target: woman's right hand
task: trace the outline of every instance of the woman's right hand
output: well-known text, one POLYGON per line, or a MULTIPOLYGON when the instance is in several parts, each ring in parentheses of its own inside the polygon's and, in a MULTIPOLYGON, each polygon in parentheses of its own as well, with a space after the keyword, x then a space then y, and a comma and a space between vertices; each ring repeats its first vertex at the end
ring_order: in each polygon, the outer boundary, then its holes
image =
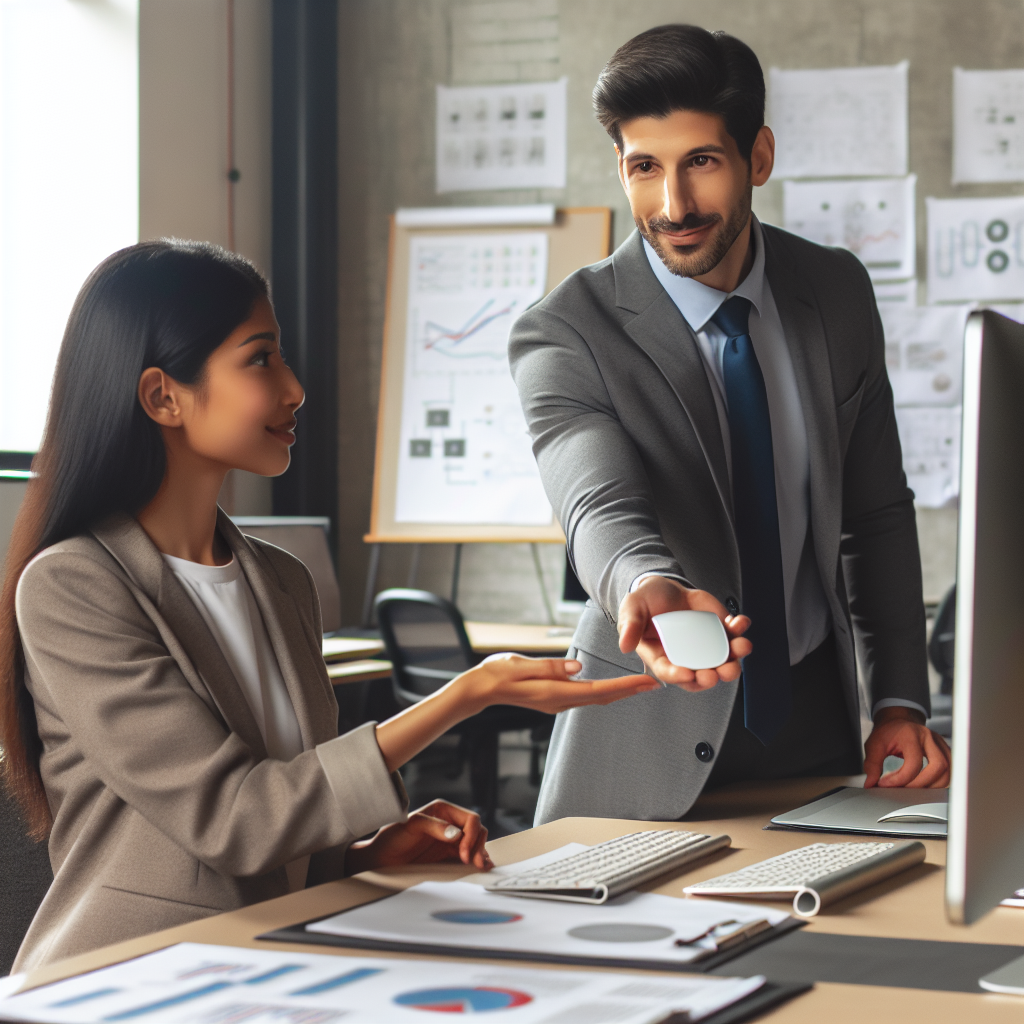
POLYGON ((461 674, 434 693, 377 726, 376 738, 388 770, 393 772, 435 739, 462 721, 492 705, 513 705, 553 714, 575 707, 598 704, 603 705, 661 687, 659 682, 643 674, 601 680, 570 680, 571 676, 583 669, 579 661, 564 659, 537 659, 511 654, 492 655, 479 665, 461 674))
POLYGON ((491 705, 513 705, 553 714, 575 707, 590 705, 606 705, 621 699, 660 688, 660 683, 646 675, 633 675, 601 680, 574 680, 569 678, 582 670, 580 661, 557 658, 532 658, 514 654, 496 654, 459 676, 450 685, 457 690, 465 707, 479 711, 491 705))

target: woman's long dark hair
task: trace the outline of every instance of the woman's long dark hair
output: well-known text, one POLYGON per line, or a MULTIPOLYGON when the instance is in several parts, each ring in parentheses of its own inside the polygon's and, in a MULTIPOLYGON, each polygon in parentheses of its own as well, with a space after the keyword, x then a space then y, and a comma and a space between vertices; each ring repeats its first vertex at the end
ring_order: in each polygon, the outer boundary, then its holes
POLYGON ((25 567, 40 550, 87 531, 115 512, 135 516, 155 495, 165 474, 166 454, 159 426, 143 411, 136 392, 143 369, 156 366, 184 385, 200 385, 209 355, 250 315, 257 300, 268 295, 267 283, 256 267, 244 258, 210 244, 170 239, 141 243, 112 254, 92 272, 74 303, 59 352, 42 446, 33 463, 34 474, 14 526, 6 560, 0 610, 0 770, 7 789, 21 807, 32 837, 43 839, 53 821, 39 772, 41 748, 32 699, 25 686, 23 657, 15 611, 16 586, 25 567))

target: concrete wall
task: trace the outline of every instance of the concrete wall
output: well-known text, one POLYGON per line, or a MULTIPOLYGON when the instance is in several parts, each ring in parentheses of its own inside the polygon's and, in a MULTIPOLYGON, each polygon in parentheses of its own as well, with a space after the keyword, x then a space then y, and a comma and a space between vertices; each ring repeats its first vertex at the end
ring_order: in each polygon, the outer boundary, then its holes
MULTIPOLYGON (((347 618, 355 619, 367 555, 360 538, 368 525, 387 260, 387 216, 398 206, 552 201, 562 205, 611 205, 617 244, 633 229, 627 204, 616 179, 611 144, 590 113, 590 92, 601 67, 616 47, 642 29, 678 20, 732 32, 752 45, 764 64, 789 68, 910 63, 910 165, 918 177, 919 248, 924 245, 924 196, 975 196, 1020 191, 1017 186, 951 186, 951 67, 988 68, 1024 66, 1024 2, 1020 0, 730 0, 714 5, 685 0, 352 0, 342 6, 340 33, 342 217, 340 370, 342 475, 340 562, 348 593, 347 618), (526 190, 437 196, 434 192, 434 85, 551 79, 569 76, 568 184, 565 190, 526 190)), ((542 610, 528 549, 504 550, 482 546, 468 551, 460 601, 468 616, 537 618, 542 610), (500 588, 494 585, 493 571, 500 566, 500 588)), ((926 597, 936 601, 954 576, 955 511, 919 512, 926 597)), ((423 585, 445 593, 451 565, 451 551, 425 552, 418 577, 423 585)), ((381 584, 405 584, 411 552, 395 545, 383 552, 381 584)), ((766 221, 780 220, 781 186, 772 182, 756 192, 755 209, 766 221)), ((553 585, 560 575, 560 551, 544 550, 545 568, 553 585)))

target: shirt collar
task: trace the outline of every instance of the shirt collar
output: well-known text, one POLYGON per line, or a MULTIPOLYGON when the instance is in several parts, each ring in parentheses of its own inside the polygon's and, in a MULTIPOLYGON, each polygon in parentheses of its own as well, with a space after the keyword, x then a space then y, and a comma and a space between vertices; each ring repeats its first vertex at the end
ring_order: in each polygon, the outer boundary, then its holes
POLYGON ((653 272, 681 313, 695 333, 701 332, 724 301, 736 294, 748 299, 760 315, 762 310, 764 283, 764 248, 761 227, 756 217, 752 215, 751 239, 755 249, 754 262, 748 274, 735 290, 728 294, 703 284, 695 279, 682 277, 674 274, 667 268, 651 245, 644 239, 644 249, 653 272))

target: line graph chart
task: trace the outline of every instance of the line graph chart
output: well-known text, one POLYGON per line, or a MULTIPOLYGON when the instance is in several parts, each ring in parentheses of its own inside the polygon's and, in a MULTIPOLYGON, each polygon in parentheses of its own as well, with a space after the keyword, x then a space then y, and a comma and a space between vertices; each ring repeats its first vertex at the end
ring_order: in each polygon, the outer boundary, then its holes
POLYGON ((512 324, 521 312, 543 295, 547 272, 547 236, 539 231, 502 234, 417 236, 412 240, 400 450, 395 515, 398 522, 524 525, 547 525, 552 512, 543 491, 507 357, 507 345, 512 324))
POLYGON ((876 281, 913 277, 915 270, 915 244, 914 209, 915 175, 904 178, 862 180, 784 181, 784 227, 818 244, 847 248, 858 256, 876 281))

